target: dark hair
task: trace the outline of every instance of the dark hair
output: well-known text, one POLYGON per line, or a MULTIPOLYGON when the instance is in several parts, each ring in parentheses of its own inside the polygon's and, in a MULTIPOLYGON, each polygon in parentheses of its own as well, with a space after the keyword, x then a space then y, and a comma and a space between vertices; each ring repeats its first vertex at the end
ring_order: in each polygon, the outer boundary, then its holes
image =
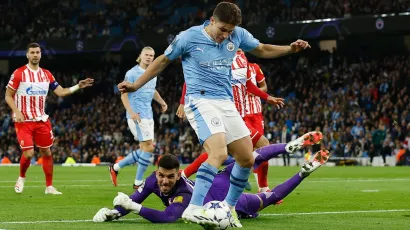
POLYGON ((241 24, 242 20, 241 10, 240 10, 238 6, 233 3, 227 2, 220 2, 216 7, 214 11, 213 12, 213 17, 224 23, 234 25, 236 26, 241 24))
POLYGON ((158 166, 159 167, 169 170, 170 170, 174 169, 179 170, 180 165, 179 162, 178 158, 174 155, 170 154, 164 154, 159 161, 158 166))
POLYGON ((32 48, 36 48, 41 46, 37 43, 30 43, 29 45, 28 43, 27 49, 27 53, 29 49, 32 48))

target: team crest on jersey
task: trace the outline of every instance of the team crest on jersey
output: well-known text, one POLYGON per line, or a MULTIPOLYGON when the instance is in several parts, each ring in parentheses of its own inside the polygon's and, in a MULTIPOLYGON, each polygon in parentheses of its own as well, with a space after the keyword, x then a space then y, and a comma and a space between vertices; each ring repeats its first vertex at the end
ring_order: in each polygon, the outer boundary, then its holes
POLYGON ((178 196, 174 198, 172 202, 173 203, 182 203, 183 201, 183 196, 178 196))
POLYGON ((24 147, 24 140, 23 140, 20 142, 22 147, 23 145, 24 147))
POLYGON ((232 52, 233 50, 234 52, 235 47, 234 43, 230 42, 228 42, 227 46, 227 50, 232 52))
POLYGON ((211 124, 216 127, 220 126, 221 125, 221 121, 218 117, 214 117, 211 121, 211 124))

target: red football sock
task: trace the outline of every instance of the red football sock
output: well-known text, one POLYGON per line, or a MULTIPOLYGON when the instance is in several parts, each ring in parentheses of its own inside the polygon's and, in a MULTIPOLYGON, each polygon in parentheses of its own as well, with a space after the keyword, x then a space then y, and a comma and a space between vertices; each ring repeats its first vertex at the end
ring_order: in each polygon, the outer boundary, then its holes
POLYGON ((47 155, 43 155, 43 163, 42 165, 46 180, 46 186, 52 186, 53 170, 53 159, 52 155, 48 156, 47 155))
POLYGON ((201 165, 201 164, 207 160, 208 156, 209 155, 205 152, 204 152, 188 166, 184 169, 184 173, 187 178, 188 178, 192 175, 195 174, 201 165))
POLYGON ((261 163, 257 170, 256 171, 258 178, 258 184, 260 188, 268 187, 268 169, 269 165, 267 161, 266 161, 262 163, 261 163))
POLYGON ((27 159, 24 155, 23 153, 20 160, 20 177, 26 178, 24 177, 26 177, 26 172, 28 169, 30 165, 30 160, 32 159, 27 159))

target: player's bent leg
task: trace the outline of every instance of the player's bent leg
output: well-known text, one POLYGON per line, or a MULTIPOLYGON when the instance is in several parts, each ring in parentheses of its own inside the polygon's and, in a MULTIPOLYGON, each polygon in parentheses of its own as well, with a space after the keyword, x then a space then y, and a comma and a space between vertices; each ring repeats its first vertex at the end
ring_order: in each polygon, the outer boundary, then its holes
POLYGON ((234 141, 228 145, 229 152, 233 154, 235 158, 236 162, 235 162, 231 173, 229 190, 224 202, 226 202, 231 209, 233 216, 234 220, 233 225, 237 227, 242 227, 234 208, 238 201, 245 187, 249 177, 252 167, 254 163, 254 158, 252 152, 251 137, 247 136, 235 141, 234 141))
POLYGON ((42 154, 43 162, 42 167, 45 175, 46 181, 46 185, 45 194, 59 195, 63 194, 62 193, 58 191, 54 186, 53 188, 52 178, 53 180, 53 158, 50 148, 41 148, 39 149, 41 156, 42 154))
POLYGON ((138 160, 138 166, 135 179, 133 186, 134 189, 137 189, 142 185, 143 181, 143 176, 147 169, 149 164, 151 163, 150 160, 152 156, 152 152, 154 151, 154 148, 152 140, 146 140, 148 141, 144 141, 140 142, 141 153, 138 160))
POLYGON ((182 171, 182 175, 187 178, 188 178, 192 175, 196 173, 202 164, 203 163, 208 159, 208 154, 205 152, 198 157, 189 165, 182 171))
MULTIPOLYGON (((269 190, 268 183, 268 172, 269 166, 267 161, 264 161, 266 162, 262 162, 255 170, 254 168, 254 174, 255 172, 257 176, 258 190, 259 191, 265 191, 269 190)), ((255 148, 259 148, 270 145, 269 144, 269 140, 266 137, 262 136, 261 136, 257 142, 255 146, 255 148)))
POLYGON ((218 168, 222 165, 223 161, 227 158, 227 154, 225 134, 221 132, 211 135, 204 143, 204 147, 208 155, 208 159, 202 164, 198 170, 192 197, 189 206, 187 207, 182 215, 182 219, 186 221, 193 222, 204 225, 217 226, 217 222, 213 220, 210 214, 202 207, 204 202, 205 197, 207 194, 218 171, 218 168))
POLYGON ((111 180, 114 186, 117 186, 117 177, 120 170, 122 168, 126 166, 131 165, 137 162, 139 158, 141 151, 142 150, 138 149, 129 153, 125 158, 117 163, 114 164, 109 166, 108 168, 110 175, 111 180))
POLYGON ((32 147, 29 149, 27 149, 23 151, 20 161, 20 176, 19 176, 14 188, 15 192, 18 193, 22 193, 24 189, 24 186, 26 178, 26 172, 28 169, 30 165, 32 157, 34 156, 34 150, 32 147))
POLYGON ((303 180, 305 178, 310 175, 310 174, 321 166, 326 163, 329 158, 329 151, 325 149, 322 149, 315 154, 314 159, 310 162, 305 164, 298 173, 284 183, 273 188, 271 192, 265 192, 257 194, 263 202, 263 207, 262 209, 270 205, 277 204, 277 202, 283 199, 295 189, 303 180))

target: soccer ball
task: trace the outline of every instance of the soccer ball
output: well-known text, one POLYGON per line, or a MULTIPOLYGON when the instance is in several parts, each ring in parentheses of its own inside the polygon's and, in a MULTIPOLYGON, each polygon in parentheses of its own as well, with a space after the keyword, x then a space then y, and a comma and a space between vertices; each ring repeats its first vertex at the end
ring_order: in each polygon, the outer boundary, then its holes
POLYGON ((207 229, 226 229, 230 226, 233 221, 233 218, 230 210, 228 206, 224 203, 220 201, 210 201, 204 205, 204 207, 207 211, 207 212, 211 214, 212 218, 219 223, 219 226, 211 228, 204 228, 207 229))

